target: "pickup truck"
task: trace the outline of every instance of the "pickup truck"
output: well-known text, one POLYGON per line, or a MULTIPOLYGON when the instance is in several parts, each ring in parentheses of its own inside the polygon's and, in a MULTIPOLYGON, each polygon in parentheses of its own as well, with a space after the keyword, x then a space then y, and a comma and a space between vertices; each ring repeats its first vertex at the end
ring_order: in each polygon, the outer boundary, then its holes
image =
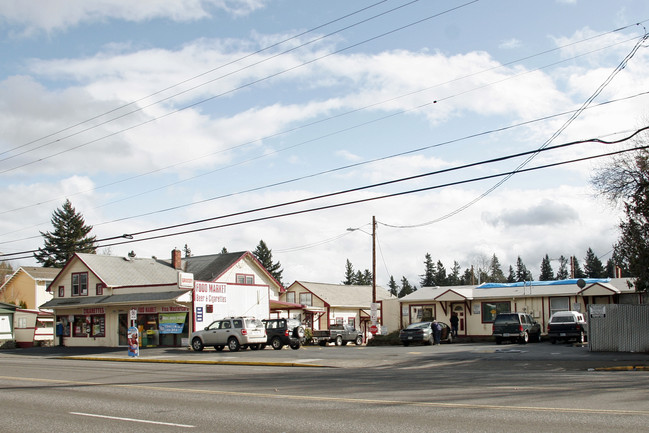
POLYGON ((312 334, 312 339, 314 343, 318 343, 319 345, 324 346, 331 342, 334 342, 336 346, 341 346, 345 345, 349 342, 353 342, 357 345, 361 345, 363 341, 363 335, 351 325, 344 325, 330 325, 329 330, 314 330, 312 334))
POLYGON ((583 343, 586 341, 587 331, 587 326, 583 314, 575 311, 561 311, 553 314, 547 326, 548 336, 552 344, 556 344, 557 341, 574 339, 579 343, 583 343))

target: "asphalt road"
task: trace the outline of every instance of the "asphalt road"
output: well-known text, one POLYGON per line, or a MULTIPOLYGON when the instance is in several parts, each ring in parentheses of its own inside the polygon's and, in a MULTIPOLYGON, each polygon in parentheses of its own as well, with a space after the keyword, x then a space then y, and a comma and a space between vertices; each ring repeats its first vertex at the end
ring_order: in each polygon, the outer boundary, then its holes
POLYGON ((140 361, 129 362, 122 350, 102 352, 50 348, 25 351, 0 351, 0 404, 3 409, 2 431, 40 432, 45 431, 88 432, 125 431, 152 432, 178 431, 233 432, 325 432, 336 431, 373 432, 515 432, 526 431, 553 432, 646 432, 649 425, 649 371, 625 371, 649 363, 648 354, 592 354, 580 346, 457 344, 447 346, 375 347, 308 347, 295 351, 195 352, 159 349, 143 351, 140 361), (622 372, 611 368, 626 367, 622 372))

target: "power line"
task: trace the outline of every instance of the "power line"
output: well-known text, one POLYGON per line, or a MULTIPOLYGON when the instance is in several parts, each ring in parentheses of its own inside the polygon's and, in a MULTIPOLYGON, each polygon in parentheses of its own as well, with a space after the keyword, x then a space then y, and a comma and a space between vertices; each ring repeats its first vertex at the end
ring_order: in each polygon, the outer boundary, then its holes
MULTIPOLYGON (((536 167, 489 175, 411 190, 398 192, 385 195, 322 206, 314 208, 261 217, 209 227, 205 227, 168 234, 157 235, 141 239, 131 239, 136 236, 174 229, 196 224, 258 212, 340 195, 421 178, 439 174, 502 161, 535 153, 553 150, 584 143, 593 142, 608 144, 620 143, 629 140, 644 131, 649 130, 649 125, 636 131, 628 137, 613 141, 606 141, 599 139, 582 140, 543 148, 464 165, 435 171, 351 189, 263 207, 219 216, 125 234, 96 240, 100 242, 125 238, 127 240, 100 245, 97 248, 137 242, 227 227, 248 223, 273 219, 366 202, 421 192, 501 177, 519 173, 532 171, 619 154, 631 151, 649 148, 645 146, 554 163, 536 167)), ((39 250, 30 250, 13 253, 0 254, 0 258, 35 252, 39 250)))
MULTIPOLYGON (((222 153, 260 141, 269 139, 337 118, 371 108, 447 84, 510 65, 514 63, 568 47, 623 30, 639 24, 633 24, 568 44, 530 56, 508 62, 504 64, 431 86, 352 110, 302 125, 267 136, 259 138, 212 153, 180 162, 144 173, 85 190, 33 204, 0 212, 0 215, 29 208, 87 192, 94 191, 162 171, 210 156, 222 153)), ((97 208, 117 203, 150 193, 220 171, 290 149, 363 126, 423 108, 432 105, 428 103, 413 108, 404 110, 360 124, 292 145, 279 150, 252 158, 224 167, 209 171, 133 195, 105 203, 97 208)), ((483 88, 539 70, 605 49, 626 42, 626 40, 621 42, 594 50, 548 65, 528 71, 457 94, 435 100, 433 103, 444 101, 463 94, 483 88)), ((139 216, 154 214, 159 212, 153 211, 139 216)), ((121 221, 129 217, 116 220, 121 221)))

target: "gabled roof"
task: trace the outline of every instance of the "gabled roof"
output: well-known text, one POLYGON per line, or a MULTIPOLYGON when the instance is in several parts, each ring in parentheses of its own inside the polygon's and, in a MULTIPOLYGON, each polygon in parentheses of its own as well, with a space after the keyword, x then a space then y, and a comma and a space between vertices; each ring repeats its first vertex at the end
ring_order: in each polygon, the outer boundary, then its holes
MULTIPOLYGON (((372 286, 348 285, 306 282, 302 281, 295 281, 288 289, 292 289, 294 285, 299 285, 321 299, 330 306, 337 307, 348 307, 369 308, 372 302, 372 286)), ((389 292, 380 286, 376 286, 376 298, 377 302, 382 300, 395 299, 389 292)))
MULTIPOLYGON (((76 261, 80 261, 100 280, 108 287, 171 285, 178 283, 178 271, 169 266, 151 258, 128 258, 115 256, 81 253, 76 253, 66 264, 59 274, 60 275, 76 261)), ((57 277, 50 286, 55 286, 59 277, 57 277)))
POLYGON ((194 256, 186 257, 181 260, 183 271, 193 274, 196 281, 207 281, 209 282, 217 280, 238 262, 242 260, 250 260, 251 263, 258 268, 260 272, 266 275, 268 279, 274 282, 278 288, 283 287, 268 271, 250 251, 243 251, 242 252, 224 253, 201 256, 194 256))
POLYGON ((21 266, 7 279, 3 283, 0 287, 0 291, 14 279, 18 275, 22 272, 28 275, 36 281, 40 281, 51 282, 61 270, 60 268, 54 268, 27 266, 21 266))

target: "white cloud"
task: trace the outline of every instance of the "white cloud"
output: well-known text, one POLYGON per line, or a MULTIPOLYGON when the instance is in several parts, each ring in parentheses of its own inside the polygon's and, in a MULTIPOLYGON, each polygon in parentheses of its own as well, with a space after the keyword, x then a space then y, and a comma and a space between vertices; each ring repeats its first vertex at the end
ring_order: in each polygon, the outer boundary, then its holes
POLYGON ((501 42, 499 46, 500 49, 504 49, 508 50, 512 49, 519 48, 522 46, 522 42, 518 39, 514 38, 512 38, 501 42))
POLYGON ((265 6, 268 0, 195 0, 173 1, 141 1, 119 0, 92 1, 80 0, 51 0, 40 2, 37 7, 32 3, 20 0, 6 0, 0 3, 0 17, 10 23, 22 26, 22 35, 32 35, 40 31, 51 32, 64 30, 82 23, 94 23, 114 19, 135 22, 141 22, 154 19, 166 19, 174 21, 193 21, 211 17, 214 10, 220 10, 235 16, 246 15, 265 6))

